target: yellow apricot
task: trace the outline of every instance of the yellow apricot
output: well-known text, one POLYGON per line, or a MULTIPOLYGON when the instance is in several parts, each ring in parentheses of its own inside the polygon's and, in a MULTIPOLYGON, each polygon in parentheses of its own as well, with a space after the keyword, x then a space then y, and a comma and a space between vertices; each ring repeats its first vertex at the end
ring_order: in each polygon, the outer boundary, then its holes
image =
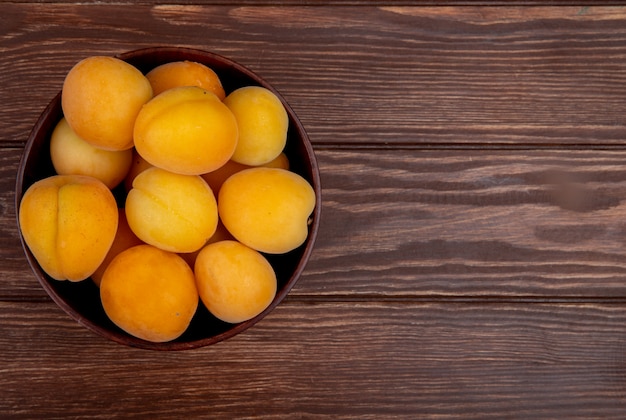
POLYGON ((275 254, 288 252, 303 244, 308 235, 308 219, 314 208, 316 199, 312 186, 299 175, 283 169, 275 168, 256 167, 241 171, 231 176, 223 183, 218 196, 218 210, 222 223, 237 240, 250 247, 262 252, 275 254))
POLYGON ((58 175, 85 175, 94 177, 100 180, 108 187, 112 189, 118 185, 126 176, 130 168, 132 160, 132 150, 112 151, 98 148, 80 138, 71 128, 64 117, 62 118, 53 131, 50 142, 50 152, 52 163, 58 175))
POLYGON ((135 67, 117 58, 102 56, 93 56, 81 60, 67 73, 62 89, 62 107, 65 118, 77 135, 94 146, 109 150, 125 150, 133 147, 133 132, 134 122, 142 106, 153 96, 151 86, 147 78, 135 67))
POLYGON ((54 279, 61 280, 79 281, 88 278, 101 264, 110 248, 115 236, 118 223, 118 208, 112 192, 100 181, 94 178, 80 175, 55 175, 36 182, 29 187, 22 197, 19 210, 19 225, 26 243, 43 270, 54 279))
POLYGON ((91 276, 92 281, 98 286, 100 285, 102 277, 108 265, 113 259, 116 256, 123 251, 134 246, 139 245, 143 243, 132 231, 129 226, 126 218, 124 209, 119 209, 118 212, 119 217, 118 222, 118 226, 116 234, 112 244, 105 258, 96 271, 91 276))
POLYGON ((194 270, 197 286, 201 301, 214 316, 226 322, 237 323, 248 320, 259 314, 270 305, 275 296, 277 288, 277 282, 275 272, 265 257, 258 252, 236 241, 221 241, 206 246, 201 250, 196 259, 194 270))
POLYGON ((134 130, 136 151, 147 161, 157 167, 173 172, 188 175, 198 175, 215 170, 227 162, 232 155, 237 144, 238 134, 237 122, 231 111, 212 93, 197 87, 176 87, 168 90, 155 97, 144 106, 137 117, 134 130))
POLYGON ((133 182, 133 187, 127 195, 125 209, 128 223, 133 232, 144 242, 168 251, 181 253, 194 252, 203 246, 216 230, 218 219, 216 199, 210 188, 200 176, 176 174, 153 166, 138 175, 133 182))
POLYGON ((178 338, 188 327, 196 311, 199 301, 199 297, 193 272, 184 260, 176 254, 164 251, 146 244, 132 247, 118 254, 110 263, 104 273, 100 285, 100 296, 105 312, 112 322, 131 335, 152 342, 166 342, 178 338))
POLYGON ((155 96, 166 90, 176 87, 187 86, 197 86, 213 93, 222 101, 225 97, 225 92, 218 76, 212 69, 203 64, 186 60, 166 63, 156 67, 147 73, 146 76, 150 82, 155 96))
MULTIPOLYGON (((201 175, 203 179, 207 182, 215 194, 218 194, 223 182, 232 175, 242 170, 251 168, 252 166, 241 164, 229 159, 227 163, 214 171, 201 175)), ((289 169, 289 162, 285 153, 280 153, 276 158, 271 161, 259 166, 268 167, 272 167, 285 169, 289 169)))
POLYGON ((236 117, 239 130, 239 140, 232 157, 233 161, 252 166, 258 166, 273 160, 281 153, 286 143, 289 120, 287 113, 280 99, 268 89, 257 86, 247 86, 235 90, 225 98, 224 102, 236 117))

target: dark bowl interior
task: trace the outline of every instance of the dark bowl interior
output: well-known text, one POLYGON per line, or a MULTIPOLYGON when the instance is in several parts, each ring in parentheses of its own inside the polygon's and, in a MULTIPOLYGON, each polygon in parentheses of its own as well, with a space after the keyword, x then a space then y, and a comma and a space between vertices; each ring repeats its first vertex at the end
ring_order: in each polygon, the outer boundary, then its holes
MULTIPOLYGON (((288 141, 285 151, 289 159, 291 170, 301 175, 311 183, 316 195, 316 204, 312 217, 308 239, 302 246, 286 254, 278 255, 266 255, 276 272, 278 283, 277 294, 268 308, 253 319, 237 324, 225 323, 212 316, 201 302, 188 330, 178 339, 165 343, 153 343, 131 336, 113 324, 106 315, 101 305, 97 286, 90 279, 76 283, 54 280, 43 271, 21 237, 26 257, 39 282, 53 300, 68 314, 78 322, 95 332, 118 343, 140 348, 159 350, 182 350, 196 348, 216 343, 242 332, 263 318, 284 299, 303 271, 312 251, 319 225, 321 206, 321 191, 318 165, 310 142, 304 128, 291 108, 280 94, 264 80, 246 68, 224 57, 206 51, 184 48, 157 47, 131 51, 117 56, 138 68, 145 73, 157 66, 168 62, 186 60, 202 63, 213 69, 218 74, 227 93, 239 87, 253 85, 262 86, 274 92, 283 102, 289 117, 288 141)), ((60 92, 46 108, 34 126, 26 144, 19 167, 16 183, 16 210, 26 189, 36 181, 55 174, 50 157, 49 145, 51 132, 62 117, 61 98, 60 92)))

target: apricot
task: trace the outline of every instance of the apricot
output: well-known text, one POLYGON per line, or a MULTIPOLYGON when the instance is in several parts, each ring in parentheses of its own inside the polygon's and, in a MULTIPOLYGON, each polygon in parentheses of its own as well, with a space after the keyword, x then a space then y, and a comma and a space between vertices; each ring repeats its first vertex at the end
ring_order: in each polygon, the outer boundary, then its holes
POLYGON ((134 130, 136 151, 147 161, 154 166, 176 173, 188 175, 198 175, 215 170, 224 164, 231 158, 238 141, 238 129, 237 122, 233 114, 219 99, 216 95, 198 87, 176 87, 168 90, 155 97, 144 106, 137 117, 134 130))
POLYGON ((65 118, 77 135, 94 146, 109 150, 125 150, 133 147, 133 132, 134 122, 141 108, 153 95, 151 86, 147 78, 135 67, 117 58, 104 56, 92 56, 79 61, 67 74, 62 87, 62 107, 65 118))
POLYGON ((153 166, 138 175, 133 182, 133 188, 127 193, 125 208, 128 223, 133 232, 144 242, 168 251, 180 253, 193 252, 201 248, 214 233, 218 222, 218 216, 216 200, 212 190, 200 176, 176 174, 153 166))
POLYGON ((275 296, 277 288, 277 282, 275 273, 272 267, 262 254, 236 241, 221 241, 206 246, 201 250, 196 259, 194 270, 195 277, 200 299, 210 312, 219 319, 231 323, 239 323, 250 319, 259 314, 270 305, 275 296))
POLYGON ((289 120, 287 113, 280 99, 268 89, 257 86, 247 86, 235 90, 224 99, 224 103, 236 117, 239 130, 239 140, 232 157, 233 161, 252 166, 259 166, 276 158, 283 150, 286 143, 289 120))
POLYGON ((114 324, 133 336, 152 342, 166 342, 178 338, 188 327, 196 311, 199 301, 199 297, 193 272, 184 260, 176 254, 164 251, 146 244, 132 247, 118 254, 110 263, 104 273, 100 285, 100 295, 104 311, 114 324))
POLYGON ((131 166, 132 160, 132 150, 112 151, 98 148, 80 138, 72 129, 63 117, 52 132, 50 143, 50 152, 52 163, 58 175, 85 175, 94 177, 100 180, 111 189, 117 186, 126 176, 131 166))
POLYGON ((150 82, 155 96, 166 90, 176 87, 187 86, 197 86, 213 93, 222 101, 225 97, 225 92, 218 75, 212 69, 205 65, 200 63, 186 60, 166 63, 156 67, 147 73, 146 76, 150 82))
MULTIPOLYGON (((232 175, 242 170, 251 168, 251 166, 238 163, 232 160, 230 160, 222 166, 214 171, 201 175, 203 179, 207 182, 215 194, 218 194, 223 182, 232 175)), ((285 169, 289 169, 289 162, 285 153, 281 153, 273 160, 260 166, 267 167, 273 167, 285 169)))
POLYGON ((100 181, 92 177, 77 175, 55 175, 36 182, 29 187, 22 197, 19 209, 19 223, 25 242, 44 271, 51 277, 57 280, 79 281, 88 278, 101 264, 110 248, 116 233, 118 222, 118 208, 112 192, 100 181))
POLYGON ((218 209, 221 220, 230 233, 240 242, 258 251, 274 254, 287 252, 300 246, 308 237, 308 219, 314 208, 316 199, 312 186, 301 176, 287 170, 276 168, 255 167, 241 171, 231 176, 223 183, 218 196, 218 209))
POLYGON ((124 209, 118 209, 118 226, 114 240, 104 260, 91 276, 92 281, 99 287, 104 272, 113 258, 123 251, 134 246, 144 244, 132 231, 129 226, 126 218, 124 209))

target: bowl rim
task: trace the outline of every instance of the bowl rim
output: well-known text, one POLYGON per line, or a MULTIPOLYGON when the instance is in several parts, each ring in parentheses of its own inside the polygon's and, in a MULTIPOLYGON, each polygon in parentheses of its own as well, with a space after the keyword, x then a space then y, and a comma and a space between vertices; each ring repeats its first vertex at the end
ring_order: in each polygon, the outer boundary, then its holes
POLYGON ((25 189, 24 178, 28 160, 33 152, 36 136, 50 119, 62 115, 61 104, 61 90, 56 94, 38 117, 29 134, 20 159, 15 184, 15 202, 17 229, 25 256, 36 278, 51 299, 68 315, 80 324, 95 333, 114 342, 132 347, 150 350, 173 351, 194 349, 218 343, 239 334, 253 326, 275 309, 287 296, 302 274, 312 254, 319 230, 322 208, 320 171, 315 153, 307 132, 293 109, 281 94, 263 78, 251 70, 235 61, 222 55, 196 48, 162 46, 135 49, 113 56, 131 63, 133 57, 145 58, 156 55, 167 56, 184 56, 191 60, 202 61, 215 60, 231 69, 242 74, 271 91, 280 99, 288 114, 290 124, 300 137, 309 164, 308 173, 315 194, 316 200, 310 219, 309 233, 305 242, 301 247, 301 255, 296 266, 282 288, 278 289, 274 298, 268 307, 256 316, 246 321, 234 324, 225 331, 212 336, 188 341, 151 342, 133 336, 123 331, 112 331, 84 317, 63 298, 52 286, 50 281, 25 242, 19 223, 19 207, 25 189))

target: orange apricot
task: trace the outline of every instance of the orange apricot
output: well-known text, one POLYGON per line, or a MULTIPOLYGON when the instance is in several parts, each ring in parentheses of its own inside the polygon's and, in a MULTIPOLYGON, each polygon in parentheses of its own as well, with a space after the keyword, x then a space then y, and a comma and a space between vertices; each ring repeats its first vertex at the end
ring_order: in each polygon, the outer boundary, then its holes
POLYGON ((194 269, 195 276, 200 299, 212 314, 223 321, 231 323, 239 323, 250 319, 259 314, 270 305, 276 293, 277 287, 276 275, 272 267, 264 256, 258 252, 236 241, 227 240, 218 242, 208 245, 201 250, 196 259, 194 269))
POLYGON ((239 140, 232 157, 233 161, 252 166, 258 166, 266 163, 277 157, 283 150, 286 143, 289 122, 287 113, 281 101, 274 93, 267 89, 259 86, 245 86, 230 93, 223 101, 236 117, 239 130, 239 140))
POLYGON ((100 296, 105 312, 112 322, 131 335, 152 342, 166 342, 178 338, 188 327, 196 311, 199 301, 199 297, 193 272, 184 260, 178 255, 145 244, 131 247, 117 255, 108 266, 103 275, 100 285, 100 296))
POLYGON ((59 280, 81 281, 89 277, 100 265, 111 247, 117 230, 118 220, 118 207, 112 192, 100 181, 92 177, 77 175, 55 175, 36 182, 29 187, 22 197, 19 210, 19 224, 25 242, 44 271, 54 279, 59 280))
POLYGON ((205 65, 200 63, 186 60, 166 63, 156 67, 147 73, 146 76, 152 87, 155 96, 166 90, 176 87, 187 86, 197 86, 213 93, 222 101, 225 97, 225 92, 218 75, 212 69, 205 65))
POLYGON ((198 175, 218 169, 231 158, 238 141, 238 131, 237 122, 231 111, 212 93, 197 87, 176 87, 168 90, 153 98, 143 107, 136 120, 134 130, 135 147, 138 153, 152 165, 176 173, 187 175, 198 175))
POLYGON ((275 168, 255 167, 238 172, 227 179, 221 187, 218 198, 218 210, 221 221, 233 236, 245 245, 262 252, 276 254, 284 253, 294 249, 304 243, 308 235, 308 221, 316 202, 315 192, 307 180, 295 173, 283 169, 275 168))
POLYGON ((133 129, 135 120, 140 109, 153 95, 151 86, 148 80, 137 68, 117 58, 104 56, 93 56, 81 60, 67 74, 62 87, 62 107, 65 118, 77 135, 94 146, 109 150, 125 150, 133 147, 133 129))

